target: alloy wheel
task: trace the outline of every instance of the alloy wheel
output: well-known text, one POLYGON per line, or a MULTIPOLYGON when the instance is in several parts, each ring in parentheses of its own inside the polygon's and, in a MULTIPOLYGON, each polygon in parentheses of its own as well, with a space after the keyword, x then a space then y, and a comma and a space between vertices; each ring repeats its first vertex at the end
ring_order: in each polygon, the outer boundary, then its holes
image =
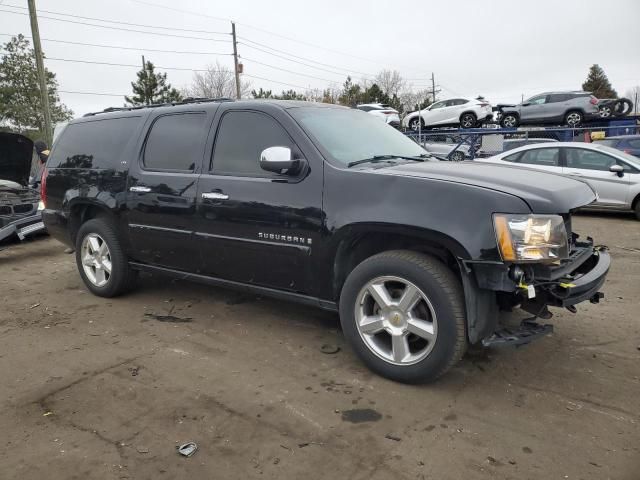
POLYGON ((461 120, 461 124, 463 128, 470 128, 474 126, 475 122, 475 118, 471 115, 464 115, 461 120))
POLYGON ((111 276, 112 266, 111 255, 107 244, 101 236, 95 233, 90 233, 83 239, 81 247, 81 259, 84 272, 89 281, 97 287, 101 287, 107 284, 111 276))
POLYGON ((389 363, 403 366, 415 364, 429 355, 434 347, 437 336, 437 317, 429 298, 415 285, 408 280, 393 276, 376 277, 367 283, 358 294, 355 307, 355 319, 357 329, 366 346, 378 357, 389 363))
POLYGON ((576 126, 580 124, 582 119, 581 113, 573 112, 567 115, 567 124, 570 126, 576 126))
POLYGON ((512 115, 508 115, 503 118, 502 123, 504 127, 510 128, 514 128, 516 125, 516 118, 512 115))

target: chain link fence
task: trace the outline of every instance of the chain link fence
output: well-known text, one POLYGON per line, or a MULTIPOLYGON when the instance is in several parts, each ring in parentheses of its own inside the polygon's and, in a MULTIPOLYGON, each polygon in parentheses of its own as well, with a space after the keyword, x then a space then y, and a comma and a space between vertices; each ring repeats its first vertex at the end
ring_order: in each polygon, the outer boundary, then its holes
POLYGON ((588 126, 580 128, 536 127, 527 127, 514 129, 496 128, 462 129, 441 129, 427 130, 420 132, 406 131, 405 134, 421 145, 428 151, 440 159, 455 161, 471 160, 478 157, 487 157, 529 144, 549 142, 591 142, 613 137, 640 134, 640 123, 635 120, 626 120, 619 125, 602 127, 588 126))

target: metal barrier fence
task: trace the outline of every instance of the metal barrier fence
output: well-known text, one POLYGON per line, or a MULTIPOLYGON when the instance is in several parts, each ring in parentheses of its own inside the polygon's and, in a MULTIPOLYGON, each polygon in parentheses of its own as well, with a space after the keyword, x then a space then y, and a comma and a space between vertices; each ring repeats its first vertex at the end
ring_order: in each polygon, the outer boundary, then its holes
POLYGON ((640 134, 640 124, 634 121, 623 125, 601 127, 591 126, 576 128, 521 127, 512 129, 504 128, 450 129, 441 129, 427 130, 419 132, 409 131, 403 132, 408 136, 421 145, 428 151, 440 158, 455 161, 469 160, 479 157, 487 157, 528 144, 548 142, 591 142, 615 136, 640 134))

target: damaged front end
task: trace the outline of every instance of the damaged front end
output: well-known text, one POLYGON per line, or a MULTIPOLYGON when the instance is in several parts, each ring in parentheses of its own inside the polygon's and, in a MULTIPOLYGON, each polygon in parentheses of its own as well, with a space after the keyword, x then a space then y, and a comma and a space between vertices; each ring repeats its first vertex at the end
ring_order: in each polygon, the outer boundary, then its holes
POLYGON ((579 241, 578 235, 572 234, 567 258, 553 262, 539 263, 524 263, 460 261, 464 269, 463 282, 466 296, 469 321, 469 338, 472 343, 482 342, 484 346, 517 346, 528 343, 553 331, 552 325, 538 323, 537 319, 548 320, 553 316, 548 307, 561 307, 575 313, 577 304, 588 300, 592 303, 598 303, 603 296, 601 291, 611 264, 611 259, 606 246, 594 246, 593 240, 579 241), (514 328, 498 324, 499 311, 512 311, 516 306, 531 315, 514 328))
POLYGON ((16 134, 0 132, 0 241, 16 235, 21 241, 27 236, 44 230, 39 203, 39 193, 28 186, 33 154, 33 142, 26 137, 16 134))

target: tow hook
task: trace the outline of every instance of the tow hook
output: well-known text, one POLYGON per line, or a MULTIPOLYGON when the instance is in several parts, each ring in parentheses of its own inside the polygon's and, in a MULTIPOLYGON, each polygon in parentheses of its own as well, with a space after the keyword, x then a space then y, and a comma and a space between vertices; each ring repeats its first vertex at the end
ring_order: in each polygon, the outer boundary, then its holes
POLYGON ((602 292, 597 292, 589 299, 590 303, 594 304, 598 304, 600 300, 600 299, 604 297, 604 293, 602 292))

